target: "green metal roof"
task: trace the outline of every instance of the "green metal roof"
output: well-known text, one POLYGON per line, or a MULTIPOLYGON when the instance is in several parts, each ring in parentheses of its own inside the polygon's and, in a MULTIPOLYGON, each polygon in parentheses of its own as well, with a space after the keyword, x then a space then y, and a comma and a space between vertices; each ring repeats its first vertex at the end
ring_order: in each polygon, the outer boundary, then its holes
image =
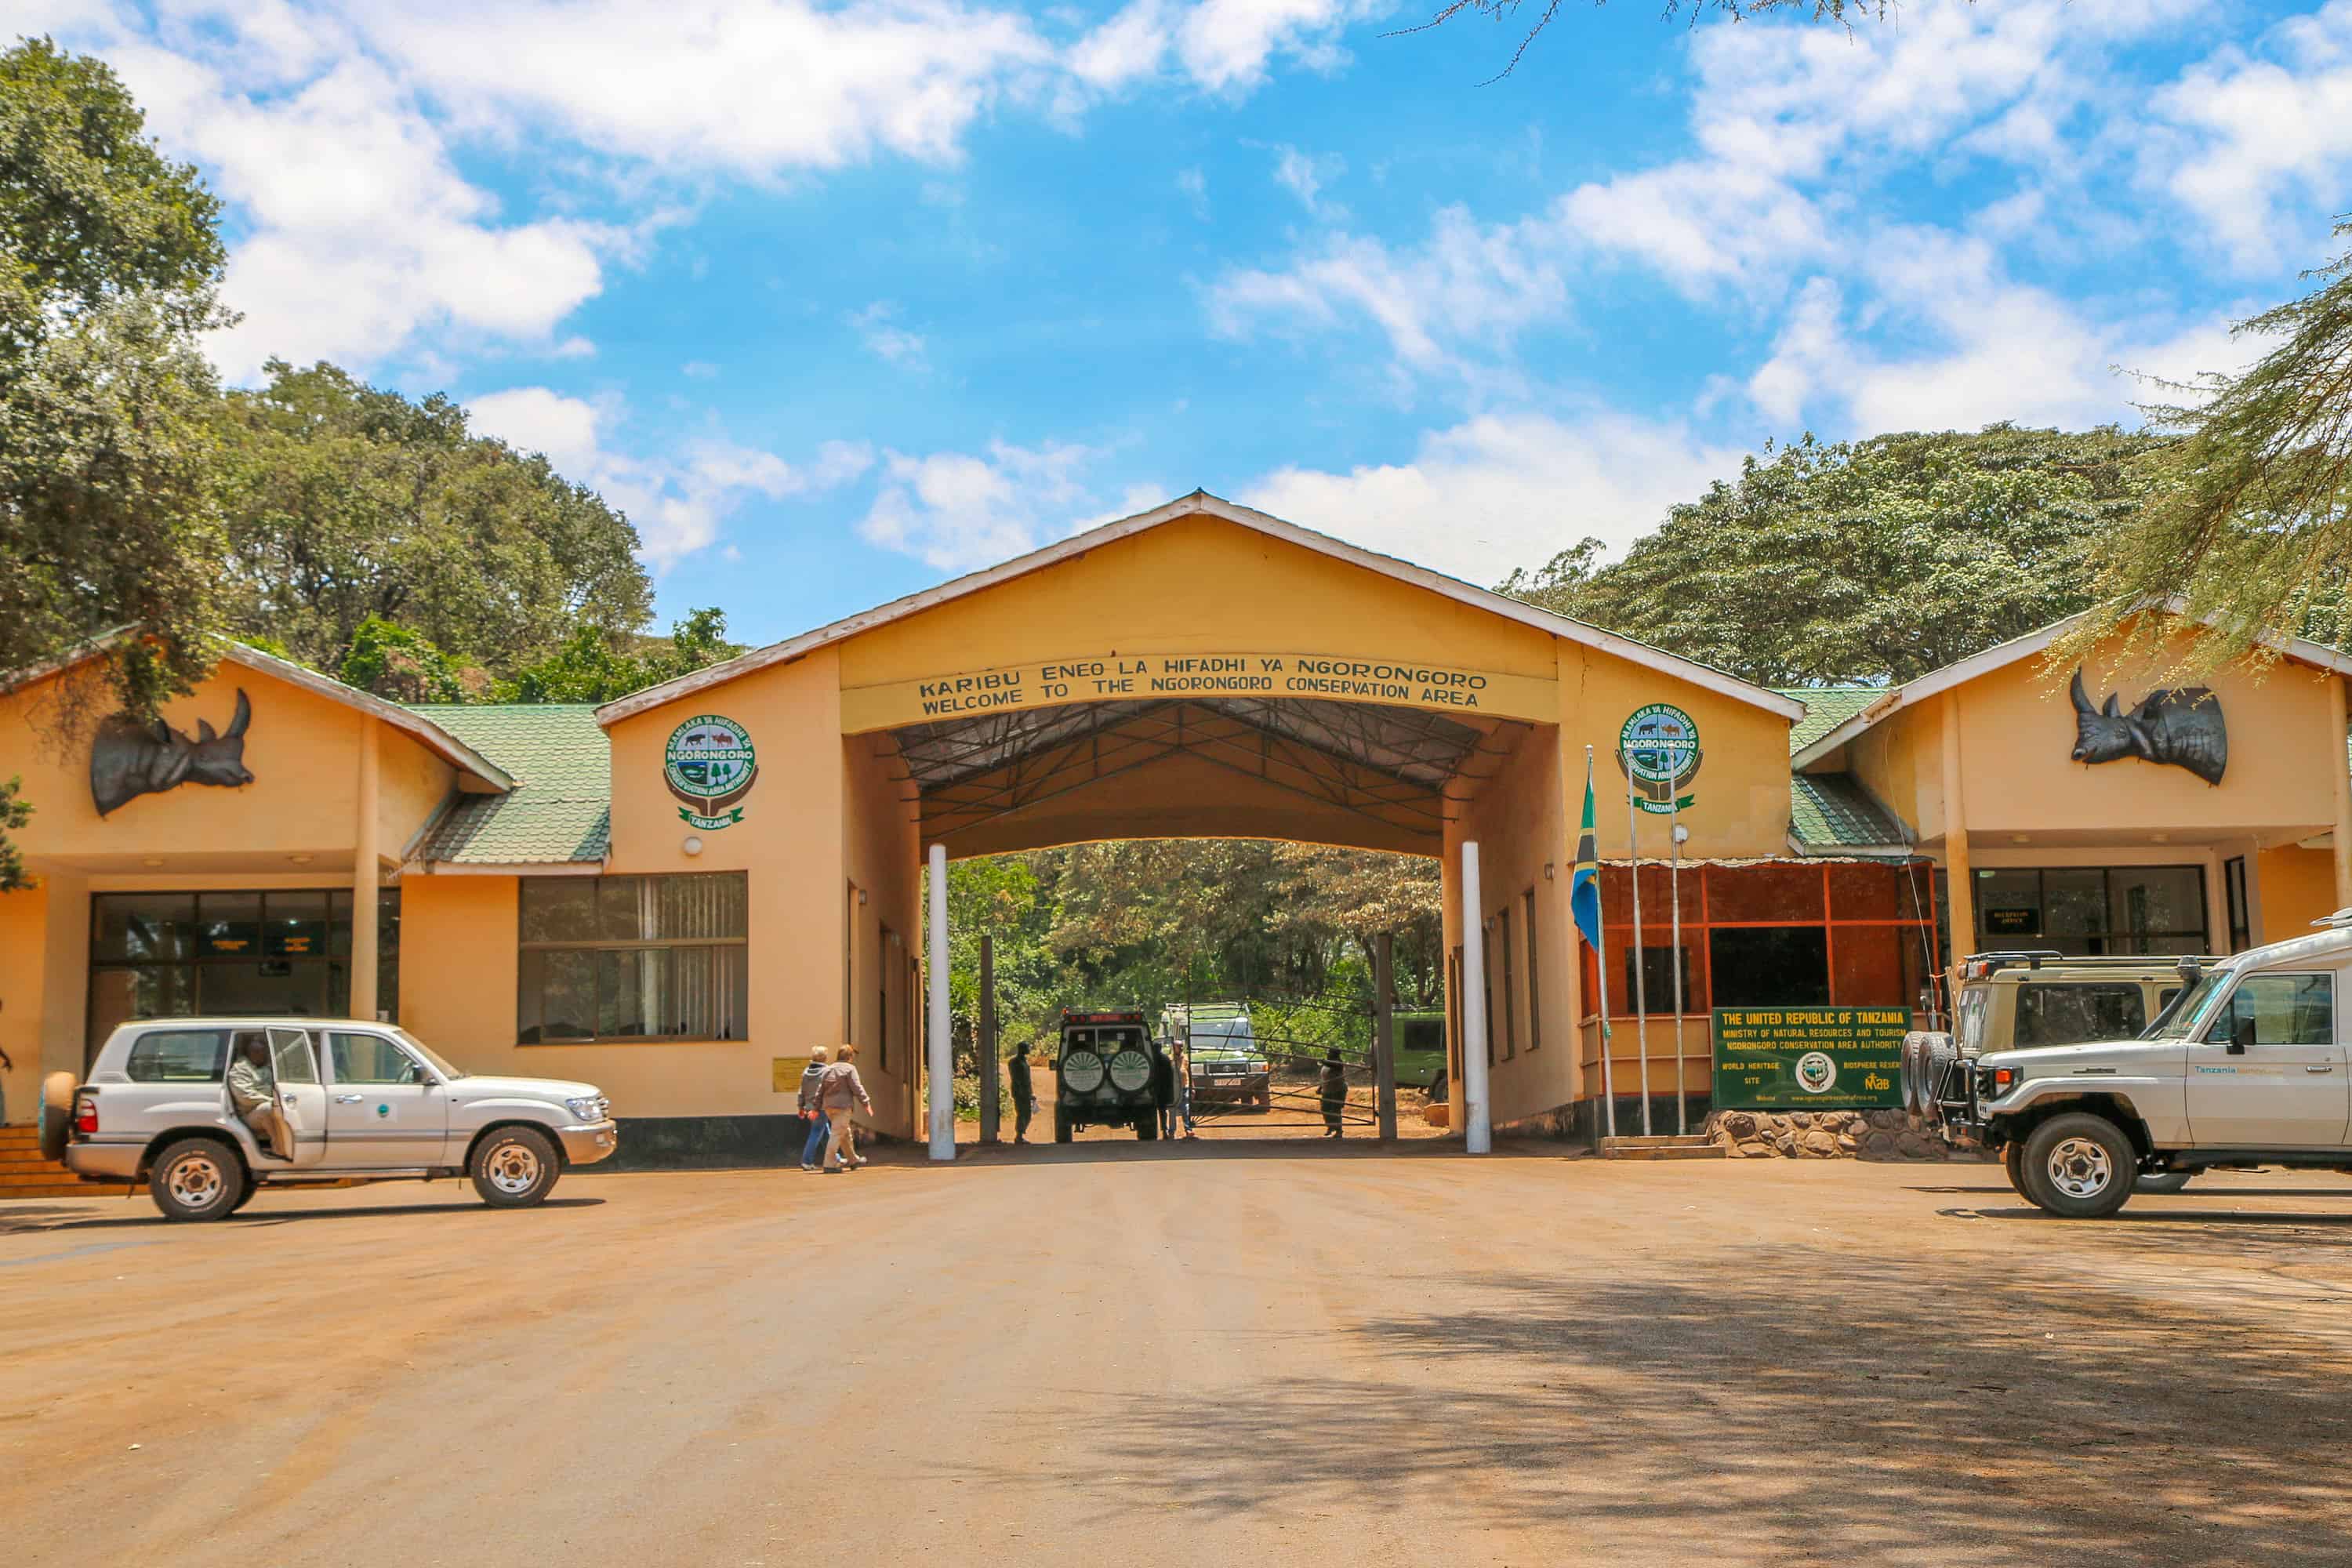
POLYGON ((1901 825, 1853 776, 1843 773, 1795 773, 1791 781, 1791 834, 1805 853, 1824 854, 1862 850, 1883 852, 1908 847, 1901 825))
POLYGON ((417 711, 515 777, 515 788, 505 795, 460 794, 427 831, 414 855, 418 860, 488 865, 602 861, 608 850, 610 828, 610 754, 608 739, 594 719, 593 704, 417 705, 417 711))
POLYGON ((1775 689, 1779 694, 1806 703, 1806 716, 1791 726, 1790 746, 1792 756, 1893 689, 1883 686, 1854 686, 1784 689, 1775 689))

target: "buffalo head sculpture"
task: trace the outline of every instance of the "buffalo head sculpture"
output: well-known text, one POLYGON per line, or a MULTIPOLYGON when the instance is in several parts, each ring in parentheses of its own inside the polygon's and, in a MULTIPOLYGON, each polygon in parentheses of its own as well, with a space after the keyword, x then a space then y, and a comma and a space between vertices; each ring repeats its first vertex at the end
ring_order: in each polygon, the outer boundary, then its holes
POLYGON ((231 721, 226 732, 215 733, 209 721, 200 721, 194 739, 172 729, 160 718, 143 723, 119 712, 101 721, 92 747, 90 771, 92 798, 101 818, 140 795, 165 792, 187 782, 232 788, 254 783, 254 775, 242 764, 244 737, 252 718, 248 695, 240 688, 231 721))

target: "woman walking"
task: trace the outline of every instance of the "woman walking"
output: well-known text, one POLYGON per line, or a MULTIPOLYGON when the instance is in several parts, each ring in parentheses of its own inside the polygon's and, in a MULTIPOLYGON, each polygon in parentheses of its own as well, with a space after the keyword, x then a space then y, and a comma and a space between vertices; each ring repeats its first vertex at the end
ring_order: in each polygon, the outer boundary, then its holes
POLYGON ((867 1162, 856 1152, 852 1112, 861 1108, 870 1115, 874 1108, 855 1066, 856 1047, 845 1044, 839 1049, 835 1060, 824 1070, 819 1086, 821 1105, 830 1124, 830 1137, 824 1171, 825 1174, 859 1168, 867 1162))
POLYGON ((801 1167, 803 1172, 814 1172, 829 1134, 829 1123, 822 1109, 820 1085, 828 1062, 827 1047, 814 1047, 800 1080, 798 1094, 798 1110, 806 1125, 801 1167))

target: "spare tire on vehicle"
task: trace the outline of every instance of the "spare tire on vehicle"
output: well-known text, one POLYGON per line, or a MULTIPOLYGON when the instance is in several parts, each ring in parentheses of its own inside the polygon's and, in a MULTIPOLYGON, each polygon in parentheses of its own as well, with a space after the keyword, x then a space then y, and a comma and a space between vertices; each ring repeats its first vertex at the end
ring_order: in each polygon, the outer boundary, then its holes
POLYGON ((1907 1033, 1903 1044, 1900 1067, 1902 1109, 1906 1114, 1916 1116, 1924 1113, 1924 1066, 1921 1047, 1927 1032, 1915 1030, 1907 1033))
POLYGON ((1922 1071, 1922 1097, 1921 1114, 1931 1125, 1940 1121, 1940 1112, 1936 1103, 1937 1096, 1952 1093, 1946 1079, 1958 1058, 1958 1051, 1949 1033, 1929 1032, 1923 1035, 1921 1047, 1922 1071))
POLYGON ((61 1161, 68 1138, 79 1084, 75 1074, 59 1070, 47 1076, 43 1081, 39 1115, 38 1142, 43 1158, 53 1163, 61 1161))

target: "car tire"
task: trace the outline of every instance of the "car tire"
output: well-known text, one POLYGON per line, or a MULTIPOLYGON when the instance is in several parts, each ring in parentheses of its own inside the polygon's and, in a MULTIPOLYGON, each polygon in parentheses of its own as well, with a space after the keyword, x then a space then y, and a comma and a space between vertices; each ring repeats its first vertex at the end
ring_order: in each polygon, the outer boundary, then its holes
POLYGON ((39 1112, 38 1143, 43 1158, 54 1163, 62 1160, 70 1132, 79 1082, 71 1071, 52 1072, 43 1079, 39 1112))
POLYGON ((1433 1103, 1444 1103, 1447 1101, 1449 1086, 1446 1070, 1441 1068, 1434 1077, 1427 1092, 1427 1100, 1433 1103))
POLYGON ((1159 1110, 1154 1108, 1139 1114, 1134 1124, 1139 1142, 1156 1141, 1159 1135, 1159 1110))
POLYGON ((1922 1046, 1926 1032, 1914 1030, 1906 1034, 1901 1052, 1901 1089, 1902 1109, 1908 1116, 1923 1115, 1924 1095, 1924 1068, 1922 1046))
POLYGON ((262 1184, 258 1180, 248 1178, 244 1190, 232 1206, 231 1213, 239 1212, 250 1203, 257 1194, 262 1184))
POLYGON ((497 1130, 477 1144, 469 1166, 470 1178, 480 1199, 492 1207, 517 1208, 534 1205, 545 1200, 562 1173, 556 1148, 547 1134, 534 1128, 515 1126, 497 1130))
POLYGON ((1075 1129, 1066 1112, 1057 1106, 1055 1112, 1054 1130, 1054 1141, 1057 1143, 1068 1143, 1074 1141, 1075 1129))
POLYGON ((2012 1139, 2002 1150, 2002 1164, 2006 1176, 2013 1189, 2021 1196, 2030 1197, 2025 1186, 2022 1174, 2024 1143, 2022 1140, 2012 1139))
POLYGON ((2132 1194, 2138 1155, 2123 1129, 2103 1116, 2084 1111, 2057 1115, 2037 1125, 2025 1140, 2021 1172, 2027 1198, 2047 1212, 2068 1218, 2105 1218, 2122 1208, 2132 1194))
POLYGON ((241 1204, 250 1180, 234 1148, 219 1139, 198 1137, 180 1140, 167 1146, 151 1167, 149 1182, 152 1200, 167 1219, 178 1222, 215 1221, 227 1217, 241 1204))
POLYGON ((2135 1192, 2168 1195, 2178 1194, 2187 1186, 2195 1173, 2189 1172, 2170 1172, 2172 1173, 2142 1173, 2137 1177, 2134 1187, 2135 1192))

